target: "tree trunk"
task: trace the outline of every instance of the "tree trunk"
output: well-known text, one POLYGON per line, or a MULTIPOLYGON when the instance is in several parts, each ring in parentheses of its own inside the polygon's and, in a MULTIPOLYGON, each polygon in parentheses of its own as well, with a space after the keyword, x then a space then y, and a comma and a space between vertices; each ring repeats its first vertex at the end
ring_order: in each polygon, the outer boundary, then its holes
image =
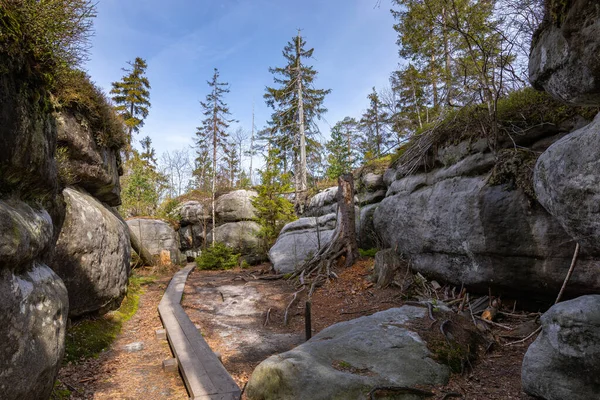
POLYGON ((154 266, 155 262, 153 257, 149 251, 144 247, 141 241, 131 228, 129 228, 130 238, 131 245, 133 249, 138 255, 145 265, 150 266, 154 266))
POLYGON ((345 256, 345 267, 352 266, 355 261, 358 257, 358 249, 355 226, 354 189, 352 174, 346 174, 338 177, 338 193, 337 197, 338 203, 337 224, 330 243, 326 246, 320 249, 310 260, 306 262, 294 273, 292 277, 301 276, 301 280, 316 273, 309 292, 309 298, 316 287, 321 285, 325 280, 331 276, 335 276, 331 271, 331 267, 340 257, 345 256))

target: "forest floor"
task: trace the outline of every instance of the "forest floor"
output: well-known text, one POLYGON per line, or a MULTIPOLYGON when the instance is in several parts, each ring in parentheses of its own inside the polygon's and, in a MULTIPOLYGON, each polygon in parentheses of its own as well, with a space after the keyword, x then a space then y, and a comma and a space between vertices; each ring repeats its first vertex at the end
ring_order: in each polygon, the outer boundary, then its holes
POLYGON ((139 306, 137 311, 129 320, 124 323, 121 332, 109 348, 94 358, 68 363, 62 367, 59 373, 54 399, 68 399, 77 400, 84 399, 113 400, 117 399, 138 400, 180 400, 189 398, 179 373, 166 373, 162 371, 162 361, 173 357, 167 341, 155 339, 155 331, 163 327, 156 309, 175 270, 137 269, 136 275, 148 278, 142 288, 139 298, 139 306))
MULTIPOLYGON (((193 322, 201 327, 203 336, 213 350, 221 354, 223 363, 240 387, 244 388, 254 368, 268 356, 288 350, 304 341, 304 317, 305 297, 299 296, 289 310, 289 323, 284 325, 284 314, 296 290, 292 283, 283 279, 271 280, 270 266, 266 264, 251 269, 222 271, 193 271, 187 281, 182 304, 193 322)), ((373 271, 373 259, 360 259, 352 268, 340 268, 337 272, 339 278, 328 282, 314 293, 312 300, 312 335, 333 324, 403 305, 402 294, 397 286, 378 290, 369 278, 373 271)), ((446 387, 435 388, 436 398, 442 398, 449 393, 462 393, 465 399, 478 400, 488 400, 533 399, 521 391, 521 365, 524 354, 533 338, 510 346, 495 344, 468 365, 462 373, 454 374, 446 387)), ((507 317, 499 321, 504 328, 490 325, 486 332, 487 337, 499 338, 508 334, 519 335, 525 320, 523 315, 516 313, 514 318, 507 317)), ((439 321, 432 330, 439 331, 439 321)), ((433 326, 428 321, 424 330, 433 326)), ((505 343, 514 339, 498 339, 505 343)), ((471 325, 471 319, 465 319, 471 325)))
MULTIPOLYGON (((244 388, 254 368, 263 360, 273 354, 286 351, 304 342, 304 309, 306 298, 301 294, 289 309, 289 323, 284 325, 284 313, 297 288, 286 279, 274 279, 268 264, 255 267, 225 271, 192 271, 186 284, 182 304, 193 322, 199 325, 203 336, 213 350, 221 354, 223 363, 240 387, 244 388)), ((59 388, 72 392, 60 399, 188 399, 187 393, 179 374, 162 372, 162 360, 172 357, 168 344, 155 338, 155 330, 162 327, 157 311, 157 306, 172 275, 171 271, 159 275, 144 285, 137 313, 123 325, 123 329, 113 344, 96 358, 65 365, 59 373, 59 388)), ((333 324, 403 305, 407 297, 396 286, 378 290, 369 279, 373 268, 373 259, 361 259, 352 268, 341 268, 337 271, 339 278, 328 282, 314 293, 311 303, 313 335, 333 324)), ((471 400, 528 400, 533 399, 521 391, 521 364, 523 356, 533 338, 511 346, 493 345, 476 359, 467 364, 463 372, 453 374, 448 386, 433 389, 438 400, 450 393, 458 393, 471 400)), ((525 317, 517 312, 514 318, 506 317, 498 321, 503 327, 493 326, 485 333, 487 337, 500 338, 498 342, 507 342, 514 339, 501 339, 508 334, 518 336, 525 317)), ((427 335, 427 328, 439 333, 439 321, 435 327, 428 321, 416 330, 427 335)), ((151 275, 151 271, 141 271, 137 273, 151 275)))

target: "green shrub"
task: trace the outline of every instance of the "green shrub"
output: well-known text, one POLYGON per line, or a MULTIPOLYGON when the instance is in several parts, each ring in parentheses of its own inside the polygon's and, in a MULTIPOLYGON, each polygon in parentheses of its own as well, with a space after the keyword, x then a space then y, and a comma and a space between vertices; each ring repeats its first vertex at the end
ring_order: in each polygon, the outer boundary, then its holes
POLYGON ((94 136, 95 142, 99 145, 115 149, 121 149, 127 144, 127 138, 122 119, 117 115, 103 91, 92 82, 90 78, 85 72, 78 70, 70 70, 58 76, 53 92, 60 107, 85 120, 94 136))
POLYGON ((176 222, 179 222, 180 218, 179 214, 176 210, 181 203, 177 198, 167 198, 160 204, 156 213, 156 216, 163 219, 176 222))
POLYGON ((379 250, 377 248, 365 249, 359 248, 359 255, 362 257, 373 258, 379 250))
POLYGON ((208 247, 202 251, 201 255, 197 257, 195 261, 198 268, 202 270, 220 270, 231 269, 237 266, 240 254, 234 253, 232 249, 224 244, 215 241, 214 246, 208 247))

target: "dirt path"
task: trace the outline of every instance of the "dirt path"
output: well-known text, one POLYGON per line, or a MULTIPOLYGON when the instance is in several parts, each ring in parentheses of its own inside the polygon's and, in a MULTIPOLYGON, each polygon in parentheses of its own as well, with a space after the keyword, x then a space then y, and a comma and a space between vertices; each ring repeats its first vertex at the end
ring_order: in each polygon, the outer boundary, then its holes
POLYGON ((151 283, 144 285, 145 292, 140 296, 138 312, 125 323, 121 333, 108 351, 103 352, 97 359, 92 359, 78 365, 67 365, 61 369, 58 379, 72 392, 70 399, 108 399, 154 400, 167 399, 171 400, 188 399, 188 395, 179 374, 162 372, 162 360, 172 357, 168 342, 155 339, 155 330, 162 327, 157 310, 157 306, 171 277, 170 273, 151 283))
POLYGON ((256 267, 248 270, 219 271, 192 271, 186 284, 182 303, 191 320, 201 327, 202 334, 211 348, 221 354, 224 365, 239 386, 243 388, 255 366, 270 355, 287 351, 303 342, 304 336, 293 326, 284 326, 283 319, 285 309, 294 291, 294 287, 284 280, 270 281, 253 278, 260 277, 265 267, 256 267), (266 315, 269 310, 269 321, 265 327, 266 315))
MULTIPOLYGON (((285 351, 304 341, 304 296, 290 308, 290 322, 288 326, 283 325, 283 314, 295 290, 286 280, 260 280, 268 270, 268 265, 247 270, 227 271, 193 271, 186 284, 183 305, 193 322, 200 325, 204 337, 213 350, 221 352, 225 366, 242 389, 256 366, 271 354, 285 351), (269 309, 269 324, 265 326, 266 314, 269 309)), ((339 279, 328 282, 313 295, 312 304, 313 334, 332 324, 402 305, 400 293, 397 288, 375 289, 368 278, 372 270, 373 260, 361 260, 351 268, 338 270, 339 279)), ((525 343, 510 347, 496 346, 464 373, 454 375, 446 387, 435 389, 440 398, 449 393, 460 393, 470 400, 528 400, 533 399, 521 391, 521 363, 524 354, 532 339, 525 343)))

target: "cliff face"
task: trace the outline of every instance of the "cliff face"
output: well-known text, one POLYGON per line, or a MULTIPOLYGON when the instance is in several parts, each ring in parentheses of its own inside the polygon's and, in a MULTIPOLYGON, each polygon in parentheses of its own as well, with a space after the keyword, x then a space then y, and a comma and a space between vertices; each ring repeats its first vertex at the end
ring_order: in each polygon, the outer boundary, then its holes
POLYGON ((64 222, 60 226, 60 232, 54 257, 51 266, 63 280, 69 293, 70 315, 74 317, 89 313, 106 312, 117 308, 126 293, 130 267, 130 256, 129 229, 117 211, 111 207, 121 204, 119 177, 121 172, 119 150, 102 145, 96 138, 100 135, 92 129, 86 117, 70 110, 64 110, 55 115, 57 126, 59 177, 64 188, 61 195, 66 205, 64 222))
POLYGON ((54 155, 56 140, 55 122, 49 113, 43 97, 27 91, 28 83, 23 79, 25 66, 11 64, 0 55, 0 64, 13 66, 9 72, 0 74, 0 322, 0 335, 3 339, 0 348, 0 399, 48 398, 64 351, 64 343, 68 306, 67 291, 62 281, 48 265, 56 239, 54 223, 60 223, 62 217, 60 199, 57 195, 58 189, 57 170, 54 155))
MULTIPOLYGON (((495 292, 531 298, 550 299, 559 291, 571 261, 576 243, 560 221, 543 208, 535 197, 532 170, 538 156, 554 143, 561 143, 563 137, 586 122, 581 116, 574 115, 566 120, 541 125, 534 129, 523 129, 519 135, 503 138, 495 147, 484 137, 477 136, 461 141, 444 143, 424 156, 420 165, 409 174, 402 163, 386 172, 387 194, 374 213, 375 230, 386 246, 410 258, 413 268, 422 274, 454 284, 485 292, 490 288, 495 292)), ((568 287, 570 295, 591 293, 600 289, 600 272, 597 268, 600 258, 599 250, 588 246, 580 256, 578 266, 568 287)))
POLYGON ((0 348, 0 399, 40 399, 49 397, 63 356, 67 317, 93 312, 104 312, 118 307, 126 291, 130 258, 129 235, 126 225, 111 206, 120 204, 118 147, 101 146, 95 139, 101 135, 86 127, 85 115, 77 118, 70 111, 54 114, 55 106, 43 84, 37 82, 25 62, 17 58, 7 59, 0 53, 0 64, 5 68, 0 76, 0 322, 0 335, 3 339, 0 348))
MULTIPOLYGON (((529 68, 530 79, 535 86, 542 88, 557 98, 572 104, 600 106, 600 7, 595 1, 575 0, 562 14, 554 15, 539 30, 532 46, 529 68)), ((600 250, 600 162, 597 155, 600 144, 600 116, 594 122, 572 133, 549 148, 539 159, 535 168, 535 191, 540 202, 585 249, 600 250)))

